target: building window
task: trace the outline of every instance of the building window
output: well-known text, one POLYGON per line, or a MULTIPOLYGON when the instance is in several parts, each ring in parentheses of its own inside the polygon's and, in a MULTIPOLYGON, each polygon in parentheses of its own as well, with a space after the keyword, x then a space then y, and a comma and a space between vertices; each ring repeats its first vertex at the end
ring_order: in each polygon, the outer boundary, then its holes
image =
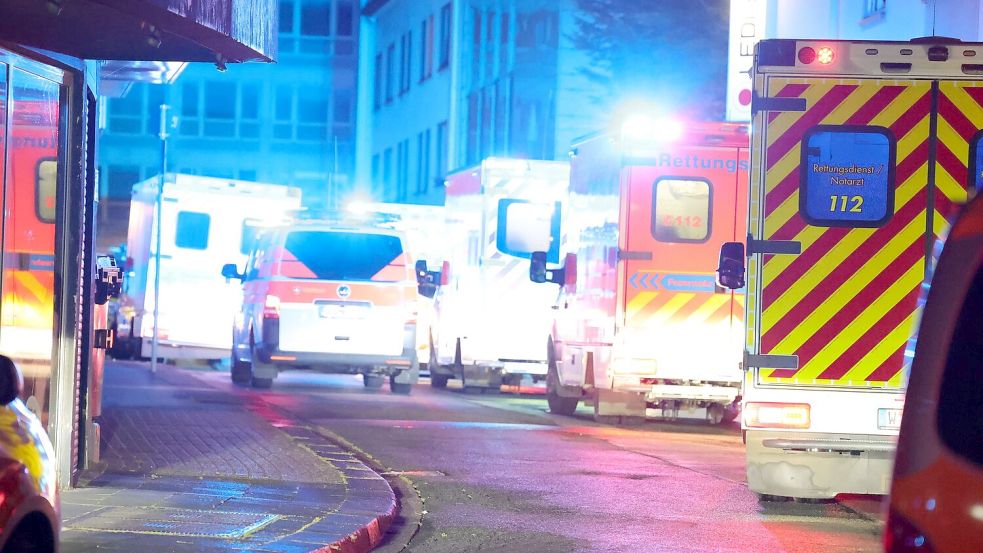
POLYGON ((392 148, 388 148, 383 151, 382 173, 383 197, 388 194, 392 184, 392 148))
POLYGON ((281 0, 279 8, 279 33, 293 34, 295 31, 295 6, 293 0, 281 0))
POLYGON ((408 177, 409 155, 409 139, 399 142, 397 150, 396 201, 405 201, 408 196, 408 177))
POLYGON ((428 129, 418 134, 417 139, 417 148, 418 152, 417 167, 416 192, 418 195, 426 193, 429 187, 430 169, 430 149, 431 131, 428 129))
POLYGON ((886 11, 886 0, 864 0, 864 8, 863 17, 864 19, 871 18, 882 18, 886 11))
POLYGON ((274 115, 273 138, 279 140, 291 140, 293 137, 292 125, 293 119, 293 100, 294 92, 291 86, 283 85, 277 87, 275 91, 275 104, 274 115))
POLYGON ((408 32, 401 37, 400 77, 399 95, 409 92, 411 76, 412 48, 412 32, 408 32))
POLYGON ((232 137, 235 133, 235 114, 237 99, 237 88, 235 83, 214 81, 204 83, 204 135, 216 137, 232 137))
POLYGON ((333 119, 335 123, 346 124, 351 122, 352 103, 351 98, 352 94, 351 90, 340 88, 335 91, 334 100, 334 110, 333 119))
POLYGON ((374 94, 374 107, 377 111, 381 107, 382 101, 384 83, 383 74, 383 56, 381 53, 376 55, 375 62, 374 94))
POLYGON ((181 87, 181 105, 179 125, 180 134, 190 136, 197 136, 201 134, 201 90, 200 83, 194 82, 184 82, 181 87))
POLYGON ((336 27, 336 35, 346 37, 353 35, 353 7, 350 0, 338 0, 337 6, 336 27))
POLYGON ((108 128, 111 133, 130 134, 143 134, 143 119, 146 85, 135 85, 124 97, 112 99, 109 103, 108 116, 108 128))
POLYGON ((451 19, 451 4, 447 3, 441 8, 440 17, 440 34, 439 61, 439 69, 441 70, 449 66, 452 22, 451 19))
POLYGON ((394 84, 393 75, 394 77, 395 55, 395 44, 391 43, 387 48, 386 61, 386 76, 385 80, 386 100, 387 104, 393 100, 394 84))
POLYGON ((210 223, 210 216, 206 213, 182 211, 177 214, 177 219, 175 241, 175 246, 183 248, 201 250, 207 249, 210 223))
POLYGON ((325 37, 330 35, 330 0, 305 0, 301 7, 300 31, 303 36, 310 36, 325 37))
POLYGON ((105 170, 106 178, 107 196, 114 198, 130 198, 132 188, 140 179, 140 168, 136 166, 115 166, 111 165, 105 170))
POLYGON ((421 47, 420 70, 420 81, 427 80, 432 74, 433 70, 434 24, 434 18, 431 16, 422 21, 421 26, 421 47))
POLYGON ((327 140, 327 126, 329 118, 327 94, 321 89, 303 86, 298 89, 297 104, 297 123, 296 136, 297 140, 314 141, 322 141, 327 140))
POLYGON ((446 121, 438 124, 436 128, 435 145, 435 159, 434 168, 436 180, 442 183, 447 170, 447 164, 446 160, 448 159, 447 144, 448 123, 446 121))
POLYGON ((259 85, 255 83, 244 83, 241 85, 240 104, 239 136, 243 138, 250 138, 254 139, 259 137, 259 85))
POLYGON ((380 154, 377 153, 372 156, 371 163, 371 182, 373 191, 377 189, 380 184, 380 169, 381 171, 380 162, 381 164, 380 154))

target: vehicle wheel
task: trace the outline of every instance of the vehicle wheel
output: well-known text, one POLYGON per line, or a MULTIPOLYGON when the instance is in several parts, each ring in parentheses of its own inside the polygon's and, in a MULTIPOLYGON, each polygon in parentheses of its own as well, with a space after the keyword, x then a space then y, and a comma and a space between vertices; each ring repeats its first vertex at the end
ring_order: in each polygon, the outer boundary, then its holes
POLYGON ((548 353, 548 371, 546 379, 546 396, 548 405, 551 413, 567 416, 573 415, 580 401, 580 398, 563 397, 558 394, 559 381, 555 358, 555 353, 550 342, 548 353))
POLYGON ((446 389, 449 379, 449 375, 439 374, 431 372, 431 387, 439 389, 446 389))
POLYGON ((366 389, 376 390, 381 388, 385 381, 384 377, 381 375, 363 374, 363 384, 366 389))
POLYGON ((391 392, 395 394, 404 395, 408 395, 411 393, 412 385, 409 383, 399 383, 395 382, 395 375, 389 376, 390 386, 391 392))
POLYGON ((1 553, 54 553, 55 547, 53 533, 46 519, 39 513, 33 513, 26 516, 24 520, 14 529, 1 553))
POLYGON ((247 386, 252 380, 252 376, 251 363, 244 362, 238 359, 236 355, 231 353, 230 368, 231 379, 234 384, 241 386, 247 386))
POLYGON ((252 376, 251 381, 251 387, 258 389, 268 389, 272 388, 274 378, 265 378, 252 376))
POLYGON ((775 502, 788 502, 793 500, 793 498, 786 496, 782 496, 769 494, 765 494, 757 493, 757 498, 760 503, 775 502))

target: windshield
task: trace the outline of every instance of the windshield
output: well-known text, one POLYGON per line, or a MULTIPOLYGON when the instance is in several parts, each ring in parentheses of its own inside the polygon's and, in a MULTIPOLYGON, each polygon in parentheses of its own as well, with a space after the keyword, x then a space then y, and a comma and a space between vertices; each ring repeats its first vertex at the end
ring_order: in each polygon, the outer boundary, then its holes
POLYGON ((351 281, 397 282, 406 279, 406 269, 400 237, 389 235, 331 231, 295 231, 288 234, 281 259, 280 275, 292 278, 351 281))

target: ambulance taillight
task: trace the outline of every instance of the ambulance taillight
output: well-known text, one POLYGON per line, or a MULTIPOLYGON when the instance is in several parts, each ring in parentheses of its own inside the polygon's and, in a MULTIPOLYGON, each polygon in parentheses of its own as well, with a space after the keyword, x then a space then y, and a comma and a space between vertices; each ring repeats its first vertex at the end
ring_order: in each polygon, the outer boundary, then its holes
POLYGON ((280 313, 280 306, 281 302, 279 297, 272 295, 267 295, 265 299, 263 310, 263 317, 269 319, 279 319, 280 313))
POLYGON ((797 429, 808 429, 811 423, 810 416, 810 405, 802 403, 780 403, 748 402, 744 408, 745 427, 752 428, 797 429))

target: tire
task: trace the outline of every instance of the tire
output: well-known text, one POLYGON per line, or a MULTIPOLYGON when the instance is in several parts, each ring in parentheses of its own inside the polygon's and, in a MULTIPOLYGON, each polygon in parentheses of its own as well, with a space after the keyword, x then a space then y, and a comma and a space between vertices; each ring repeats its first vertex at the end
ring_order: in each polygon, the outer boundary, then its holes
POLYGON ((706 408, 706 417, 709 424, 716 426, 724 422, 725 412, 724 406, 718 403, 714 403, 706 408))
POLYGON ((447 387, 450 376, 441 374, 431 372, 431 387, 438 389, 444 389, 447 387))
POLYGON ((230 375, 233 383, 240 386, 245 386, 250 384, 252 380, 252 376, 251 363, 244 362, 238 359, 236 355, 233 352, 230 357, 230 375))
POLYGON ((53 553, 55 549, 53 533, 47 520, 39 513, 31 513, 14 529, 2 550, 2 553, 53 553))
POLYGON ((393 394, 406 395, 410 395, 413 386, 409 383, 399 383, 395 382, 395 375, 389 377, 390 385, 390 389, 393 394))
POLYGON ((363 374, 363 384, 366 389, 375 390, 381 389, 385 382, 385 378, 381 375, 363 374))
POLYGON ((563 397, 558 394, 557 389, 559 385, 558 371, 556 366, 555 353, 551 340, 548 345, 547 357, 548 365, 548 371, 546 379, 546 396, 548 405, 551 413, 566 416, 572 416, 575 412, 580 402, 580 398, 563 397))
POLYGON ((252 376, 251 381, 251 387, 258 389, 268 389, 272 388, 274 378, 265 378, 252 376))

